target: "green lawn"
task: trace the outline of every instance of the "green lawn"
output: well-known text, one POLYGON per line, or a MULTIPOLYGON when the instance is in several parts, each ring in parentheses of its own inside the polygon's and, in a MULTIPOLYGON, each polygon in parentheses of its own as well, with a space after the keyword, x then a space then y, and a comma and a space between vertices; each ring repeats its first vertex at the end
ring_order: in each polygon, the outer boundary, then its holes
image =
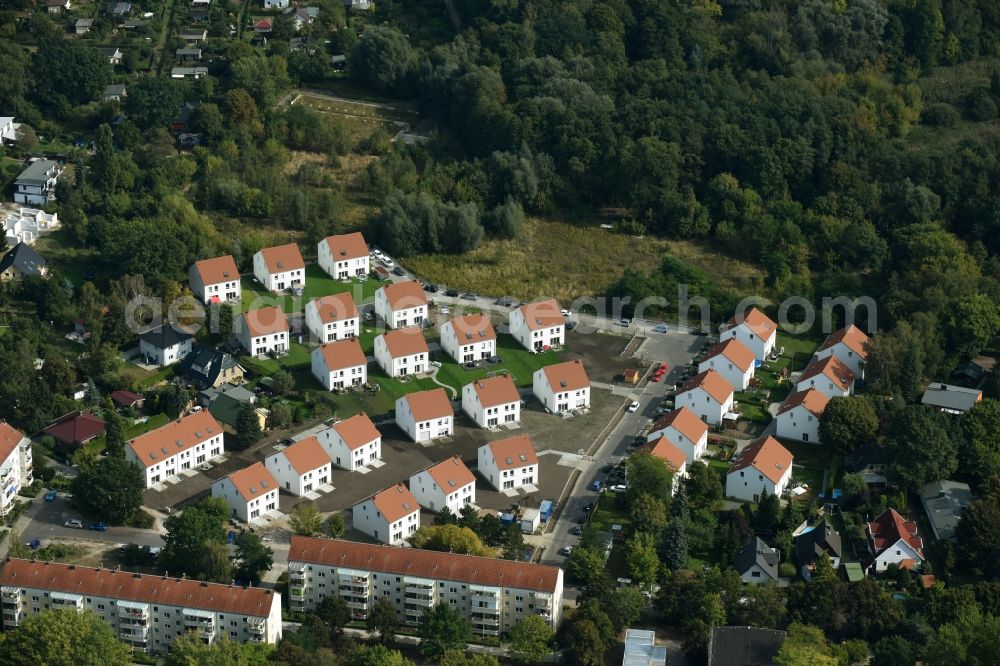
POLYGON ((359 304, 372 301, 375 293, 382 284, 379 280, 371 280, 344 282, 332 278, 316 264, 306 265, 306 282, 302 297, 296 297, 286 294, 270 294, 255 279, 252 275, 242 276, 242 298, 241 307, 242 311, 275 305, 280 305, 286 313, 290 313, 303 310, 306 303, 313 299, 328 295, 347 292, 353 295, 355 302, 359 304))
POLYGON ((503 360, 498 364, 467 369, 442 351, 433 354, 433 359, 442 364, 437 376, 439 380, 459 390, 468 383, 486 377, 488 372, 497 372, 504 369, 510 373, 516 385, 523 387, 531 385, 534 372, 542 367, 560 362, 560 353, 552 350, 537 354, 526 351, 511 335, 499 334, 497 342, 497 353, 503 360))
POLYGON ((776 373, 784 367, 789 366, 790 371, 794 372, 803 370, 822 341, 801 336, 792 336, 779 331, 776 340, 776 349, 784 348, 784 353, 777 361, 768 365, 776 373))
POLYGON ((268 357, 256 358, 245 354, 239 358, 240 363, 245 367, 260 375, 271 375, 279 369, 283 368, 293 372, 300 369, 305 368, 308 372, 311 364, 310 349, 305 346, 291 341, 287 354, 276 359, 268 357))
MULTIPOLYGON (((124 434, 125 439, 129 440, 138 436, 167 424, 170 419, 166 414, 159 414, 149 417, 146 422, 133 424, 125 429, 124 434)), ((96 455, 105 449, 105 436, 103 434, 84 445, 83 449, 91 454, 96 455)))
POLYGON ((795 467, 792 478, 809 483, 810 487, 817 489, 817 492, 824 489, 820 487, 824 469, 827 473, 827 491, 829 492, 841 476, 842 468, 842 455, 833 448, 821 445, 792 441, 783 441, 783 445, 793 454, 795 467), (808 482, 803 474, 813 480, 808 482), (800 471, 799 466, 807 469, 800 471))

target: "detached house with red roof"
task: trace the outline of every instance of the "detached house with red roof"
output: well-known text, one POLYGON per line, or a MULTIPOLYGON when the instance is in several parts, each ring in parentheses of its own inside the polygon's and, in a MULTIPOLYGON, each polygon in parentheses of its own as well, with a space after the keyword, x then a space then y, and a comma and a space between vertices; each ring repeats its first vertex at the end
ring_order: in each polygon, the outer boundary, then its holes
POLYGON ((698 418, 711 425, 720 425, 723 421, 723 417, 732 410, 734 397, 734 388, 718 371, 710 369, 693 376, 679 389, 675 399, 675 404, 677 408, 685 407, 692 411, 698 418))
POLYGON ((756 361, 753 352, 733 336, 725 341, 718 343, 711 348, 698 366, 698 372, 706 372, 711 369, 715 370, 720 374, 737 390, 746 390, 755 373, 756 361))
POLYGON ((390 377, 398 377, 425 372, 429 366, 429 348, 423 334, 422 328, 418 326, 409 327, 389 331, 376 337, 374 343, 374 354, 376 362, 390 377))
POLYGON ((265 467, 285 490, 296 496, 303 496, 329 483, 332 471, 331 460, 316 437, 307 437, 270 456, 265 459, 265 467))
POLYGON ((145 486, 149 488, 187 469, 193 469, 224 454, 223 430, 208 410, 202 410, 179 418, 157 429, 148 432, 129 441, 125 449, 125 458, 144 468, 145 486))
POLYGON ((356 277, 365 278, 369 272, 369 251, 363 235, 359 232, 330 236, 320 241, 317 248, 319 267, 334 279, 345 280, 356 277))
POLYGON ((451 402, 442 387, 408 394, 401 397, 395 402, 396 424, 416 443, 453 435, 454 412, 451 402))
POLYGON ((520 422, 520 394, 510 375, 498 375, 477 380, 464 386, 462 392, 462 409, 480 428, 495 428, 505 424, 514 424, 520 422))
POLYGON ((590 382, 583 365, 579 359, 542 367, 534 372, 532 386, 533 393, 547 411, 557 414, 590 408, 590 382))
POLYGON ((248 523, 267 513, 278 509, 279 483, 261 461, 248 466, 212 483, 211 490, 212 497, 220 497, 226 500, 231 510, 231 516, 248 523))
POLYGON ((467 363, 487 359, 496 354, 496 334, 489 316, 481 313, 456 317, 445 323, 440 330, 440 343, 443 350, 459 363, 467 363))
POLYGON ((797 391, 804 391, 813 388, 823 393, 829 398, 840 396, 848 396, 853 393, 855 376, 851 370, 835 356, 829 356, 825 358, 812 360, 797 381, 796 385, 797 391))
POLYGON ((510 332, 520 344, 530 351, 538 352, 549 348, 563 345, 565 341, 565 320, 558 302, 550 299, 523 305, 514 309, 508 315, 509 328, 510 332))
POLYGON ((367 382, 367 359, 357 339, 348 339, 329 343, 313 348, 311 354, 311 365, 313 376, 329 391, 344 389, 349 387, 362 385, 367 382))
POLYGON ((305 287, 305 264, 297 244, 291 243, 286 245, 264 248, 257 252, 253 258, 253 271, 255 277, 265 289, 271 292, 278 292, 296 287, 305 287))
POLYGON ((308 301, 305 310, 305 322, 312 339, 322 344, 328 342, 357 337, 360 331, 360 315, 352 296, 348 293, 341 293, 326 296, 308 301))
POLYGON ((188 272, 190 288, 195 297, 207 305, 213 303, 222 303, 240 301, 241 294, 240 274, 234 259, 231 255, 197 261, 190 267, 188 272))
POLYGON ((913 521, 906 521, 895 509, 889 508, 865 526, 870 558, 868 573, 875 574, 885 571, 890 564, 909 569, 918 567, 924 560, 922 538, 917 535, 917 523, 913 521))
POLYGON ((5 516, 13 507, 20 489, 33 483, 33 470, 32 441, 22 433, 4 421, 0 421, 0 516, 5 516))
POLYGON ((531 440, 526 434, 512 437, 488 443, 478 449, 478 468, 480 473, 498 491, 515 491, 520 488, 526 488, 530 491, 534 490, 539 478, 538 458, 531 440))
POLYGON ((407 487, 401 483, 385 489, 354 505, 352 511, 353 527, 383 543, 391 545, 399 545, 420 528, 420 508, 417 501, 407 487))
POLYGON ((271 352, 282 353, 289 349, 289 328, 286 315, 279 306, 271 306, 245 312, 240 315, 237 324, 237 337, 241 345, 253 356, 262 356, 271 352))
POLYGON ((830 334, 816 352, 813 358, 822 359, 833 356, 839 360, 858 378, 864 378, 864 368, 867 358, 870 339, 860 328, 853 324, 830 334))
POLYGON ((44 428, 42 432, 54 438, 58 443, 67 448, 74 449, 79 447, 96 438, 105 432, 106 425, 104 421, 86 412, 78 410, 67 414, 54 421, 44 428))
POLYGON ((829 400, 829 396, 813 388, 804 391, 800 391, 790 394, 778 410, 776 426, 776 435, 781 438, 820 444, 819 422, 822 414, 829 400))
POLYGON ((781 496, 791 480, 793 455, 773 437, 768 436, 752 443, 742 450, 739 459, 728 472, 726 478, 726 496, 732 498, 748 502, 758 502, 765 494, 781 496))
POLYGON ((418 282, 410 280, 386 285, 378 289, 375 294, 375 315, 384 322, 386 327, 393 329, 422 325, 428 314, 428 303, 426 295, 418 282))
POLYGON ((333 464, 348 471, 357 471, 381 459, 381 434, 366 413, 362 412, 334 424, 329 428, 317 433, 317 439, 323 447, 333 464))
POLYGON ((411 492, 420 505, 432 511, 440 511, 446 506, 456 517, 464 507, 475 504, 475 477, 459 456, 454 456, 414 474, 410 477, 409 486, 411 492))
POLYGON ((764 361, 775 347, 777 326, 772 320, 754 306, 742 316, 736 315, 720 328, 720 342, 733 338, 738 340, 752 352, 757 360, 764 361))
POLYGON ((664 437, 682 451, 689 462, 695 462, 704 456, 707 451, 708 427, 693 411, 685 407, 680 407, 660 417, 656 420, 647 436, 647 442, 652 442, 660 438, 664 437))

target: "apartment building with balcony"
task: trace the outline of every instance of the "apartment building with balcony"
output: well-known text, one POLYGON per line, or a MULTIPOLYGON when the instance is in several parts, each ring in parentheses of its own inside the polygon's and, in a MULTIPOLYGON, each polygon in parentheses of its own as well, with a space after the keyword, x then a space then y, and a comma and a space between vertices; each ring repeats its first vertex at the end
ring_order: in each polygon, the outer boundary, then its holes
POLYGON ((25 435, 5 422, 0 420, 0 516, 5 516, 13 507, 20 489, 33 483, 33 472, 32 442, 25 435))
POLYGON ((410 627, 418 626, 423 614, 437 604, 450 604, 462 614, 477 635, 498 636, 526 617, 539 614, 555 629, 560 619, 563 589, 563 572, 558 567, 441 552, 365 544, 348 541, 292 536, 289 556, 289 608, 300 611, 313 610, 327 595, 343 596, 355 620, 364 620, 378 598, 388 599, 395 605, 400 621, 410 627))
POLYGON ((282 633, 280 595, 269 589, 211 583, 174 577, 133 573, 125 571, 19 559, 8 559, 0 572, 0 605, 4 630, 16 627, 28 616, 54 609, 74 609, 78 612, 91 612, 101 618, 121 640, 141 652, 163 654, 175 638, 193 631, 206 642, 211 643, 226 634, 233 642, 278 643, 282 633))
POLYGON ((183 417, 131 440, 126 445, 125 458, 137 463, 144 469, 146 488, 151 487, 185 470, 194 468, 224 454, 223 429, 208 410, 202 410, 183 417))

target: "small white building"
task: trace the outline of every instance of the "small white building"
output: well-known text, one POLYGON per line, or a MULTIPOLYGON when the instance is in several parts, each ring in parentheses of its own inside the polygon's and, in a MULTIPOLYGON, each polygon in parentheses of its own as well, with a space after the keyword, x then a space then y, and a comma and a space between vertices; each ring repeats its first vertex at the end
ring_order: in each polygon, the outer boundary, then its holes
POLYGON ((827 395, 815 389, 791 393, 778 410, 775 435, 780 438, 820 444, 820 418, 829 400, 827 395))
POLYGON ((231 516, 244 522, 250 522, 269 512, 278 509, 278 482, 262 462, 257 462, 249 466, 217 480, 211 486, 212 497, 220 497, 225 499, 231 510, 231 516))
POLYGON ((60 228, 60 224, 57 213, 47 213, 43 210, 24 207, 16 207, 0 212, 3 216, 3 227, 6 237, 7 245, 13 247, 19 243, 34 244, 40 236, 50 233, 60 228))
POLYGON ((381 434, 368 416, 362 412, 334 424, 329 428, 318 433, 317 438, 334 465, 349 471, 357 471, 381 459, 381 434))
POLYGON ((415 443, 453 435, 454 410, 444 388, 436 388, 405 395, 396 400, 395 407, 396 423, 415 443))
POLYGON ((305 307, 305 321, 312 340, 323 343, 357 337, 360 331, 360 315, 352 296, 348 293, 341 293, 321 297, 310 301, 305 307))
POLYGON ((649 447, 649 451, 650 455, 663 460, 673 473, 672 486, 671 490, 672 494, 676 494, 681 479, 687 476, 687 458, 684 452, 672 443, 666 437, 662 436, 657 439, 652 441, 649 447))
POLYGON ((318 266, 334 279, 346 280, 355 277, 366 278, 369 272, 369 253, 365 239, 360 232, 329 236, 318 243, 318 266))
POLYGON ((551 299, 523 305, 512 310, 508 316, 510 334, 523 346, 530 351, 542 351, 546 349, 563 345, 565 341, 565 320, 558 302, 551 299))
POLYGON ((721 374, 714 370, 708 370, 692 377, 680 388, 675 399, 676 408, 686 407, 702 420, 709 424, 718 425, 723 422, 723 417, 732 410, 734 397, 733 387, 721 374))
POLYGON ((755 307, 747 311, 744 316, 735 316, 722 326, 720 332, 720 342, 735 338, 745 345, 754 355, 757 360, 763 361, 771 353, 775 346, 776 340, 777 324, 755 307))
POLYGON ((330 391, 343 389, 367 383, 367 359, 357 339, 347 339, 328 343, 313 349, 311 353, 311 366, 313 374, 326 390, 330 391))
POLYGON ((851 370, 836 357, 831 355, 825 358, 812 360, 796 382, 796 390, 801 391, 815 389, 823 393, 829 398, 840 396, 850 396, 853 392, 855 377, 851 370))
POLYGON ((265 459, 265 466, 284 489, 294 495, 303 496, 330 482, 332 470, 331 461, 325 450, 315 437, 307 437, 270 456, 265 459))
POLYGON ((263 0, 263 5, 265 9, 286 9, 289 5, 289 0, 263 0))
POLYGON ((853 324, 830 334, 814 355, 815 359, 821 360, 830 356, 835 356, 859 379, 863 378, 870 339, 860 328, 853 324))
POLYGON ((289 327, 285 313, 278 306, 272 306, 246 312, 239 316, 237 336, 240 343, 253 357, 261 356, 272 352, 281 354, 289 349, 289 327))
POLYGON ((353 524, 354 528, 373 537, 379 541, 391 545, 399 545, 420 528, 420 513, 419 504, 404 484, 396 484, 355 505, 352 510, 353 524))
POLYGON ((284 245, 261 249, 253 256, 253 270, 255 278, 270 292, 277 292, 298 287, 305 287, 305 265, 297 244, 291 243, 284 245))
POLYGON ((699 372, 706 372, 711 369, 718 372, 737 390, 746 390, 755 372, 756 359, 753 353, 734 336, 727 340, 714 345, 697 367, 699 372))
POLYGON ((223 429, 208 410, 201 410, 179 418, 161 427, 134 438, 126 444, 125 458, 143 467, 146 488, 150 488, 186 470, 191 470, 224 454, 223 429))
POLYGON ((590 409, 590 383, 582 362, 577 359, 540 368, 534 372, 532 386, 534 394, 548 412, 559 414, 576 410, 590 409))
POLYGON ((164 367, 180 362, 192 349, 193 335, 182 329, 170 324, 165 324, 147 331, 139 335, 139 348, 141 356, 149 363, 164 367))
POLYGON ((425 294, 419 283, 413 280, 388 284, 378 289, 375 294, 375 314, 389 329, 399 329, 411 326, 421 326, 427 317, 428 311, 428 302, 425 294))
POLYGON ((454 456, 414 474, 410 477, 409 486, 411 492, 420 505, 432 511, 440 511, 446 506, 456 517, 464 507, 475 504, 475 478, 472 473, 458 456, 454 456))
POLYGON ((497 376, 480 379, 464 386, 462 392, 462 409, 480 428, 495 428, 502 425, 520 422, 520 393, 509 375, 497 375, 497 376))
POLYGON ((240 274, 232 254, 219 257, 197 261, 189 269, 189 283, 192 293, 205 304, 237 302, 241 299, 241 291, 240 274))
POLYGON ((478 449, 478 471, 498 491, 510 491, 524 488, 529 492, 534 490, 539 481, 538 459, 530 438, 526 435, 518 435, 485 444, 478 449))
POLYGON ((865 526, 870 558, 869 573, 876 574, 885 571, 891 563, 902 568, 911 569, 919 566, 924 560, 922 538, 918 536, 918 530, 916 521, 906 521, 895 509, 889 508, 865 526))
POLYGON ((489 316, 483 313, 466 315, 453 318, 440 327, 440 343, 443 350, 459 363, 467 363, 487 359, 496 355, 496 347, 497 337, 489 316))
POLYGON ((692 463, 702 458, 707 451, 708 427, 695 413, 686 407, 681 407, 661 416, 653 424, 647 436, 647 442, 652 442, 663 437, 683 451, 688 461, 692 463))
POLYGON ((767 436, 752 443, 743 449, 738 460, 728 472, 726 478, 726 496, 738 500, 757 503, 765 494, 781 496, 791 480, 793 455, 772 437, 767 436))
POLYGON ((374 343, 374 354, 377 364, 391 377, 399 377, 427 372, 429 364, 429 349, 422 330, 418 325, 406 328, 389 331, 376 337, 374 343))

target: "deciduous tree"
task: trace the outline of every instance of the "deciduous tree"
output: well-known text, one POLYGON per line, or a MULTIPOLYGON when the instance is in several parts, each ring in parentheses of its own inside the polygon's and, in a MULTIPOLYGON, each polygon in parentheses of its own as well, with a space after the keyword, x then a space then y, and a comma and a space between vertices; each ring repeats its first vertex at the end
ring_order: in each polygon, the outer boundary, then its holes
POLYGON ((121 524, 139 509, 142 504, 142 492, 145 488, 144 472, 137 464, 122 457, 109 456, 100 460, 92 466, 84 468, 73 481, 72 488, 75 504, 86 514, 113 524, 121 524))
POLYGON ((295 534, 306 536, 312 536, 321 530, 323 519, 320 513, 312 501, 305 500, 295 504, 289 517, 289 523, 292 530, 295 534))
POLYGON ((376 601, 367 619, 367 630, 372 633, 377 633, 379 641, 384 644, 392 643, 401 626, 394 604, 388 599, 380 596, 376 601))
POLYGON ((520 663, 532 664, 542 661, 550 652, 554 636, 554 632, 548 622, 538 615, 529 615, 516 624, 509 632, 510 644, 508 651, 511 658, 520 663))
POLYGON ((846 397, 834 397, 828 402, 820 418, 820 438, 825 446, 832 446, 845 453, 853 451, 856 447, 875 436, 879 424, 877 415, 870 401, 863 396, 848 396, 846 397))
POLYGON ((132 663, 129 649, 115 635, 106 623, 96 614, 89 612, 78 613, 74 610, 49 610, 43 613, 25 615, 18 627, 7 632, 0 644, 0 663, 11 666, 36 666, 40 664, 48 664, 54 666, 125 666, 132 663))
POLYGON ((270 547, 265 546, 258 535, 244 530, 235 538, 236 554, 236 567, 233 574, 242 582, 249 582, 258 585, 264 572, 270 570, 273 565, 273 552, 270 547))

